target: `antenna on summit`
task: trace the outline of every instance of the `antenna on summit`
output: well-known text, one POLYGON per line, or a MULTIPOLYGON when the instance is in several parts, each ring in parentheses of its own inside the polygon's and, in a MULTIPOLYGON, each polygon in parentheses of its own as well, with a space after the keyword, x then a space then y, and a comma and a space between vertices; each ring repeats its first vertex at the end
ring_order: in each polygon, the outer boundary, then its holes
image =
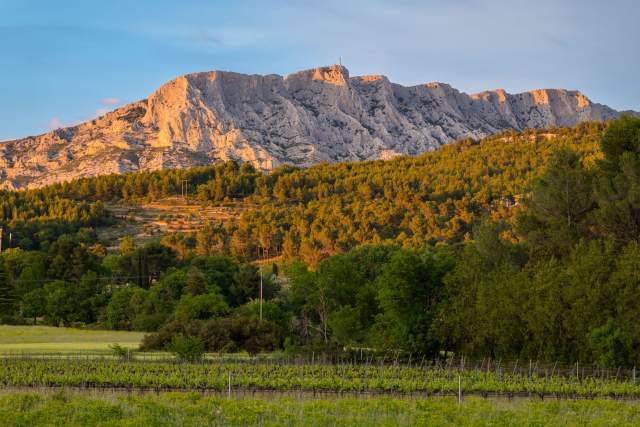
POLYGON ((340 56, 339 59, 339 65, 342 66, 342 61, 340 56))

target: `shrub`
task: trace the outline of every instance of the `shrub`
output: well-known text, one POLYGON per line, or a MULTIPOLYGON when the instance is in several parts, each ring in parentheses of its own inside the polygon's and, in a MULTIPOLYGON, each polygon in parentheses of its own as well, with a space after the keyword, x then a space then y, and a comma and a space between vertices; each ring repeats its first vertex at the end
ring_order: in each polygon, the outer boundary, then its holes
POLYGON ((169 323, 161 328, 158 332, 146 335, 141 345, 141 350, 152 350, 167 349, 171 352, 174 341, 179 337, 196 337, 206 351, 227 353, 245 350, 250 354, 256 354, 262 352, 269 352, 281 347, 283 338, 282 330, 276 323, 243 316, 233 316, 224 318, 212 319, 207 321, 195 320, 185 322, 177 320, 169 323))
POLYGON ((632 364, 631 359, 632 350, 631 349, 631 341, 615 324, 610 318, 606 324, 591 331, 589 335, 589 342, 593 352, 593 360, 600 366, 612 368, 623 366, 629 366, 632 364))
POLYGON ((193 336, 176 335, 171 341, 166 348, 175 355, 178 359, 193 362, 202 359, 204 352, 204 344, 200 338, 193 336))
POLYGON ((131 350, 116 343, 111 345, 108 347, 112 350, 112 354, 117 358, 125 360, 128 360, 132 358, 131 350))

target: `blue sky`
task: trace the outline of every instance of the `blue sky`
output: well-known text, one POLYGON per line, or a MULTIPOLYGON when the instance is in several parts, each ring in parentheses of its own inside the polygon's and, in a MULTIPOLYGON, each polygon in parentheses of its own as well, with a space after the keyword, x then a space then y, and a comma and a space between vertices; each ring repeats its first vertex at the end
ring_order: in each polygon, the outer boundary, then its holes
POLYGON ((352 74, 386 74, 392 81, 408 85, 440 80, 469 93, 502 87, 511 92, 550 87, 580 89, 593 100, 620 109, 640 109, 640 0, 425 0, 258 1, 74 0, 0 0, 0 140, 42 133, 56 127, 77 123, 129 102, 146 97, 162 83, 184 73, 217 69, 263 74, 271 73, 286 74, 302 69, 335 63, 340 56, 352 74))

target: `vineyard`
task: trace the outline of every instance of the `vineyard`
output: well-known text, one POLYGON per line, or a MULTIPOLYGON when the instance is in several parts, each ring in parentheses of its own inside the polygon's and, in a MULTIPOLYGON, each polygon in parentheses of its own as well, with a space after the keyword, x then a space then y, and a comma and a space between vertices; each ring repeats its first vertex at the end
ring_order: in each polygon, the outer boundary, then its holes
POLYGON ((594 398, 636 398, 640 396, 640 386, 635 379, 635 371, 585 369, 578 366, 560 368, 556 366, 541 368, 533 365, 513 366, 487 363, 463 366, 459 364, 421 361, 414 364, 354 363, 331 364, 290 362, 275 360, 220 360, 189 363, 166 360, 125 360, 83 357, 51 358, 0 358, 0 387, 76 387, 105 389, 190 390, 227 392, 276 391, 332 392, 345 393, 437 395, 457 394, 494 395, 544 397, 548 396, 594 398))

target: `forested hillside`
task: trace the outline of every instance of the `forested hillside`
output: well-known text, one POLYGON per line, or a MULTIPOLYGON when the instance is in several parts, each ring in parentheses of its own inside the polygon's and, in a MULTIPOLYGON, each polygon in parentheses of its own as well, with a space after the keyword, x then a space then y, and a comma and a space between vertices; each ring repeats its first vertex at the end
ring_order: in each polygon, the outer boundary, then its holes
POLYGON ((197 238, 169 237, 180 254, 193 253, 202 255, 224 252, 235 257, 249 260, 284 255, 288 258, 298 256, 311 263, 362 244, 392 242, 414 246, 427 243, 464 241, 479 218, 489 213, 496 218, 512 218, 528 182, 537 175, 555 148, 568 147, 582 154, 587 164, 592 164, 599 155, 598 142, 604 128, 603 124, 589 123, 572 128, 506 133, 477 142, 466 140, 420 156, 384 161, 322 165, 306 169, 282 167, 265 176, 248 165, 229 162, 213 167, 107 176, 80 180, 19 193, 0 193, 1 219, 9 229, 16 229, 15 243, 25 238, 35 241, 31 247, 21 245, 24 249, 35 248, 42 237, 20 232, 28 223, 64 220, 79 227, 106 222, 101 202, 137 203, 181 194, 185 179, 197 203, 216 204, 238 199, 249 207, 232 224, 207 224, 197 238))
POLYGON ((639 364, 640 330, 635 326, 640 310, 635 297, 640 286, 640 177, 640 119, 626 117, 606 124, 584 124, 575 128, 504 134, 479 142, 463 141, 433 153, 387 161, 322 165, 307 169, 284 167, 266 175, 231 162, 205 168, 92 178, 25 192, 0 194, 3 227, 14 235, 0 257, 0 305, 4 322, 99 325, 104 328, 149 331, 144 349, 168 348, 186 337, 209 351, 268 351, 273 350, 338 352, 345 348, 364 348, 432 355, 447 353, 472 357, 529 358, 619 366, 639 364), (201 204, 242 203, 246 207, 237 219, 223 223, 209 222, 193 234, 168 234, 155 243, 141 245, 130 238, 122 239, 118 251, 107 251, 95 230, 117 221, 103 206, 108 203, 133 203, 180 194, 183 180, 188 180, 194 198, 201 204), (259 269, 252 261, 280 255, 284 257, 259 269), (261 310, 259 299, 262 276, 264 302, 261 310))

